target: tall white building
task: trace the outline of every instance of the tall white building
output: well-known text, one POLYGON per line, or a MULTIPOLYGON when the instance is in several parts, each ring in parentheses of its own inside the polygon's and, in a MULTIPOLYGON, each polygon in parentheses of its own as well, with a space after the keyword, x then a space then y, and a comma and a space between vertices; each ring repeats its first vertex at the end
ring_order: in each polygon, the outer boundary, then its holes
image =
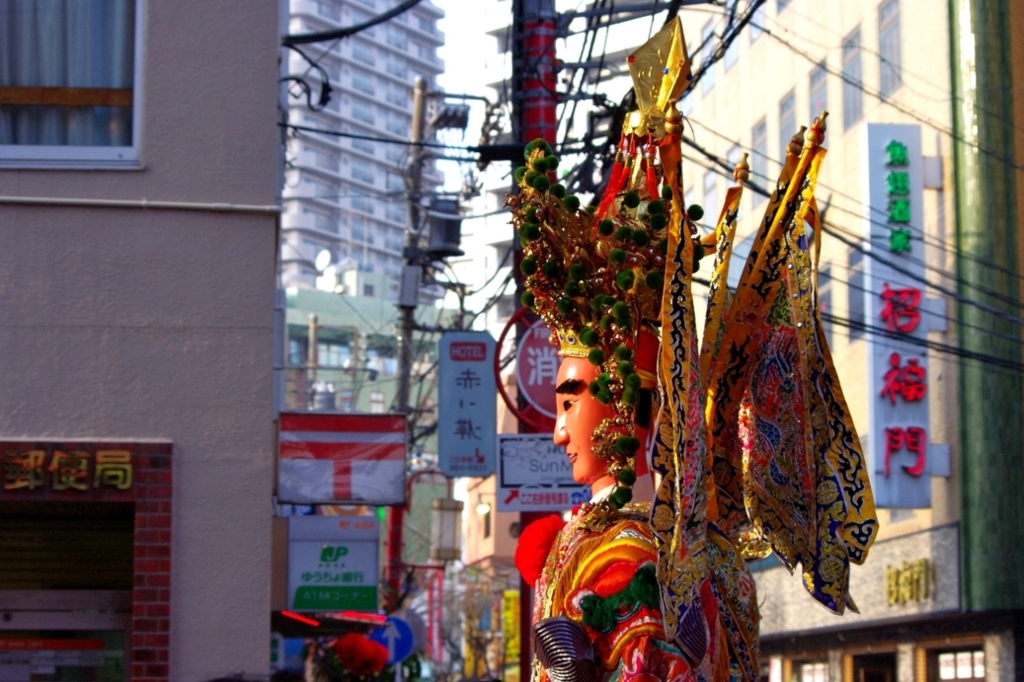
MULTIPOLYGON (((402 262, 402 249, 409 216, 405 177, 409 156, 409 141, 412 115, 412 87, 417 76, 424 79, 428 92, 435 90, 436 78, 444 69, 436 50, 445 40, 436 23, 445 13, 427 0, 396 17, 345 39, 303 46, 301 50, 326 71, 332 89, 328 104, 318 112, 311 109, 301 88, 291 83, 287 114, 290 124, 371 138, 379 141, 302 131, 289 131, 281 224, 282 285, 313 288, 317 276, 314 261, 319 251, 330 250, 334 261, 360 272, 385 273, 389 284, 387 292, 373 291, 373 284, 360 277, 345 277, 346 286, 360 288, 351 295, 396 297, 402 262)), ((289 0, 289 34, 319 32, 360 24, 398 4, 396 0, 289 0)), ((320 74, 295 50, 289 52, 287 74, 304 79, 314 89, 310 98, 314 105, 319 101, 320 74)), ((424 164, 423 189, 425 196, 442 181, 432 161, 424 164)))

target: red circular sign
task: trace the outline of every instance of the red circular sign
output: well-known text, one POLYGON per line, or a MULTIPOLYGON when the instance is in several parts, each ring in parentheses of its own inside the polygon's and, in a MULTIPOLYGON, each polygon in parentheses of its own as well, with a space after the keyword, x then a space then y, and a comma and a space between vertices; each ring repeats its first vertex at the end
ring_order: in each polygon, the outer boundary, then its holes
POLYGON ((556 398, 555 393, 557 372, 560 362, 556 346, 549 342, 550 332, 542 320, 537 320, 520 338, 516 355, 516 376, 519 392, 530 405, 542 414, 552 419, 556 418, 556 398))

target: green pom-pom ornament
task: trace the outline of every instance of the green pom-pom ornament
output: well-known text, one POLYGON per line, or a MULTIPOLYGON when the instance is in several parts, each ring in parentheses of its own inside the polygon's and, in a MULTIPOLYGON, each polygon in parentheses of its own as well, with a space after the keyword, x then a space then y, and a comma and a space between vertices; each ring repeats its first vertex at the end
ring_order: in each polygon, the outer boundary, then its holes
POLYGON ((534 274, 538 268, 537 261, 533 258, 526 257, 520 262, 520 269, 523 274, 529 276, 534 274))
POLYGON ((620 265, 624 264, 627 256, 626 252, 623 249, 617 248, 609 252, 608 260, 615 265, 620 265))
POLYGON ((531 153, 536 149, 540 147, 544 147, 546 154, 551 154, 551 147, 546 141, 541 138, 537 138, 526 145, 524 152, 524 158, 528 159, 531 153))
POLYGON ((625 377, 624 381, 624 385, 628 388, 635 390, 641 389, 641 377, 637 374, 633 373, 625 377))
POLYGON ((520 228, 520 235, 529 241, 537 240, 541 235, 540 227, 535 223, 524 223, 520 228))
POLYGON ((520 300, 523 306, 528 308, 533 309, 535 304, 535 297, 533 293, 529 291, 525 291, 522 295, 520 300))
POLYGON ((559 272, 559 264, 555 261, 546 261, 542 267, 542 271, 545 276, 549 278, 554 278, 559 272))
POLYGON ((574 195, 569 195, 564 198, 563 204, 567 210, 574 213, 578 210, 580 206, 580 202, 579 198, 574 195))
POLYGON ((667 224, 668 220, 667 216, 663 213, 659 213, 651 216, 650 224, 652 228, 656 230, 660 230, 664 228, 667 224))
POLYGON ((619 473, 617 477, 618 482, 628 487, 633 485, 636 481, 636 474, 634 470, 630 468, 624 468, 619 473))
POLYGON ((578 297, 582 295, 582 290, 580 286, 579 282, 569 280, 564 286, 563 290, 566 295, 570 297, 578 297))
POLYGON ((551 184, 550 180, 544 175, 537 175, 529 182, 530 186, 539 192, 546 192, 550 188, 551 184))
POLYGON ((588 359, 590 363, 596 366, 600 366, 604 362, 605 358, 604 352, 600 348, 595 348, 590 351, 588 355, 588 359))
POLYGON ((615 452, 623 456, 629 456, 635 454, 639 448, 639 439, 632 436, 622 436, 617 439, 614 445, 615 452))
POLYGON ((657 289, 663 286, 664 280, 662 273, 655 271, 651 271, 646 274, 645 281, 647 286, 653 289, 657 289))
POLYGON ((600 336, 593 328, 585 328, 580 333, 580 339, 583 344, 589 347, 597 346, 600 341, 600 336))
POLYGON ((701 205, 696 204, 692 204, 687 210, 688 217, 692 220, 698 221, 702 219, 704 215, 704 210, 701 205))
POLYGON ((661 188, 661 195, 663 199, 668 200, 672 199, 672 191, 670 186, 666 185, 661 188))
POLYGON ((658 200, 653 200, 648 204, 647 208, 647 212, 652 215, 660 214, 664 214, 664 205, 662 201, 658 200))
POLYGON ((631 360, 633 355, 633 351, 629 347, 624 344, 619 344, 616 348, 614 352, 616 359, 620 361, 627 361, 631 360))
POLYGON ((623 202, 628 208, 633 209, 639 206, 641 200, 639 195, 636 191, 627 192, 623 198, 623 202))
POLYGON ((526 166, 519 166, 514 173, 514 177, 517 184, 523 181, 524 177, 528 170, 526 166))
POLYGON ((614 222, 609 219, 605 219, 600 221, 598 225, 598 231, 600 235, 604 236, 608 236, 612 234, 614 230, 614 222))
POLYGON ((635 389, 629 388, 628 387, 623 391, 621 401, 627 405, 631 406, 635 406, 638 402, 639 396, 635 389))
POLYGON ((633 242, 638 246, 643 247, 647 246, 649 243, 649 236, 645 229, 640 228, 633 231, 632 238, 633 242))
POLYGON ((565 196, 566 191, 564 186, 559 183, 555 183, 549 188, 549 193, 556 197, 561 198, 565 196))
POLYGON ((630 289, 633 285, 635 281, 635 276, 632 270, 623 270, 616 275, 616 283, 618 287, 624 290, 630 289))
POLYGON ((617 321, 619 320, 628 319, 630 314, 629 307, 625 302, 619 301, 612 306, 612 315, 617 321))
POLYGON ((632 363, 628 361, 620 361, 616 369, 616 373, 620 378, 624 378, 634 373, 634 368, 632 363))
POLYGON ((548 156, 544 157, 545 162, 547 171, 552 172, 556 170, 559 164, 559 159, 555 156, 550 153, 550 147, 548 147, 549 152, 548 156))
POLYGON ((572 314, 574 307, 573 302, 568 298, 558 298, 556 302, 556 308, 560 314, 566 317, 572 314))
POLYGON ((602 331, 607 332, 611 330, 611 324, 613 323, 613 319, 607 315, 603 315, 599 321, 598 326, 602 331))
POLYGON ((584 279, 586 275, 586 271, 583 265, 579 263, 573 263, 568 269, 567 274, 569 279, 576 281, 584 279))
POLYGON ((589 395, 596 397, 600 392, 602 388, 600 383, 596 380, 589 382, 588 389, 589 395))

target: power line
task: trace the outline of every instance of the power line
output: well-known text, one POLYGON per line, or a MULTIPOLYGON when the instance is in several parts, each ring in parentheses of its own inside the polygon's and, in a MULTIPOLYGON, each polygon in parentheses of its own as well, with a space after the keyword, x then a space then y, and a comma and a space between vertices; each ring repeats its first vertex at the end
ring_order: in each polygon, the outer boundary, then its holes
POLYGON ((292 46, 345 38, 384 22, 416 6, 422 0, 405 0, 393 8, 364 22, 347 27, 320 32, 287 35, 282 38, 282 45, 288 47, 292 46))

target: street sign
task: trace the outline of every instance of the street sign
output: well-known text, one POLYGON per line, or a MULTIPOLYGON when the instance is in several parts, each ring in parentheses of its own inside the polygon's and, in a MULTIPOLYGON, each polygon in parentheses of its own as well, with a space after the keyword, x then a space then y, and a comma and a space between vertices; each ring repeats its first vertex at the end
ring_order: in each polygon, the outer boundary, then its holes
POLYGON ((405 483, 406 424, 404 416, 389 414, 343 414, 281 413, 280 418, 279 450, 278 499, 282 502, 304 504, 330 504, 347 503, 381 505, 405 504, 405 483))
POLYGON ((572 468, 564 448, 555 444, 549 434, 499 434, 496 439, 499 454, 497 504, 497 511, 562 511, 589 500, 591 495, 589 486, 577 484, 572 477, 572 468))
POLYGON ((375 612, 377 608, 379 537, 379 526, 376 516, 291 516, 289 521, 288 578, 289 609, 296 611, 333 611, 346 610, 375 612))
POLYGON ((495 464, 496 402, 497 390, 493 367, 495 342, 488 332, 459 331, 444 333, 439 345, 438 394, 438 452, 440 468, 447 477, 471 476, 486 477, 493 473, 495 464))
POLYGON ((414 636, 411 627, 404 620, 394 617, 388 617, 384 626, 370 633, 369 638, 387 648, 388 652, 387 664, 392 665, 402 661, 412 653, 414 645, 414 636))
POLYGON ((555 391, 557 374, 560 362, 556 348, 550 341, 550 331, 542 320, 538 320, 529 327, 519 340, 516 356, 516 377, 520 395, 540 413, 552 419, 556 419, 556 396, 555 391))

